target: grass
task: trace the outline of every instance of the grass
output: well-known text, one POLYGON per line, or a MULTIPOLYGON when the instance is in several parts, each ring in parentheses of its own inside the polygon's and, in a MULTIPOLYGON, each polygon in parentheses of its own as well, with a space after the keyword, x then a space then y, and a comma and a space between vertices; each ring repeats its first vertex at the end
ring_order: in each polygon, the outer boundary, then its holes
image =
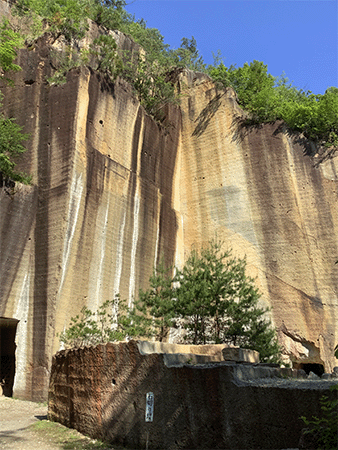
POLYGON ((106 443, 104 443, 98 440, 95 440, 83 435, 77 431, 66 427, 58 423, 46 420, 42 420, 33 424, 31 427, 32 431, 38 434, 40 438, 47 440, 51 443, 60 447, 60 449, 67 450, 126 450, 121 447, 113 447, 106 443))

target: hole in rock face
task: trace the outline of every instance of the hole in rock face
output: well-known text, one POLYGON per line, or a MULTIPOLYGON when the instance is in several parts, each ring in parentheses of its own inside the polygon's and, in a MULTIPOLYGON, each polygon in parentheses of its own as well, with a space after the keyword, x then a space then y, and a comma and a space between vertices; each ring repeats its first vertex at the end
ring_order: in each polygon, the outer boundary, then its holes
POLYGON ((293 368, 299 369, 303 369, 308 375, 310 372, 310 371, 314 373, 319 376, 320 376, 325 372, 324 367, 322 364, 310 363, 294 363, 293 366, 293 368))
POLYGON ((3 175, 1 171, 0 173, 0 188, 5 187, 10 188, 14 188, 15 186, 15 182, 9 178, 3 175))
POLYGON ((15 372, 15 353, 16 349, 15 338, 18 321, 19 320, 1 317, 0 318, 0 387, 4 396, 11 397, 13 394, 13 388, 15 372))
POLYGON ((112 385, 116 385, 116 381, 113 377, 112 381, 112 385))

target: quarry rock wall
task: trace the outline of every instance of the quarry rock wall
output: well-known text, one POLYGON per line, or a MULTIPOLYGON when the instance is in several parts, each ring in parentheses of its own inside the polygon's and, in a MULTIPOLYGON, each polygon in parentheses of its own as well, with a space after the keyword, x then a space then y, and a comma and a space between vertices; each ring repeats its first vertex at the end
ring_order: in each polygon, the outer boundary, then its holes
POLYGON ((243 115, 233 91, 219 92, 211 81, 205 78, 187 74, 182 80, 188 94, 181 99, 182 131, 180 159, 180 207, 183 241, 186 254, 193 246, 201 246, 217 235, 236 256, 247 257, 248 273, 254 277, 262 294, 262 305, 272 307, 271 318, 279 333, 279 339, 284 348, 284 354, 289 355, 292 361, 309 361, 324 365, 329 372, 337 362, 333 355, 334 343, 338 342, 337 327, 338 304, 337 299, 337 269, 335 256, 338 252, 337 245, 337 159, 330 159, 318 164, 319 157, 309 143, 298 134, 290 135, 281 122, 253 127, 242 127, 238 121, 243 115))
POLYGON ((20 167, 33 175, 33 187, 17 186, 13 194, 1 189, 1 289, 0 316, 19 318, 16 353, 17 369, 14 390, 17 396, 42 400, 47 394, 51 357, 60 346, 56 336, 85 305, 95 311, 98 306, 118 293, 132 301, 140 287, 145 287, 154 266, 163 254, 168 264, 173 262, 176 247, 177 219, 172 203, 172 189, 178 149, 181 116, 178 108, 168 106, 167 117, 171 127, 158 126, 131 95, 130 86, 120 79, 114 86, 109 85, 96 74, 85 67, 68 73, 67 83, 61 86, 49 86, 45 79, 50 73, 50 56, 47 44, 42 40, 34 50, 21 52, 19 62, 24 70, 16 78, 14 87, 3 87, 5 109, 9 114, 13 114, 31 135, 27 152, 20 162, 20 167))
MULTIPOLYGON (((304 425, 300 417, 320 414, 319 399, 324 393, 333 398, 329 388, 332 382, 316 383, 305 380, 295 380, 277 379, 270 384, 258 379, 246 380, 244 376, 248 367, 255 376, 255 366, 226 363, 195 365, 184 364, 176 365, 165 364, 175 355, 157 353, 141 355, 136 341, 125 343, 101 345, 96 347, 61 351, 54 356, 50 383, 48 415, 49 419, 74 428, 87 435, 129 448, 196 449, 266 449, 297 448, 304 425), (145 423, 146 395, 149 391, 154 395, 153 421, 145 423)), ((256 369, 260 377, 269 368, 256 369)))
MULTIPOLYGON (((51 44, 45 36, 32 47, 20 51, 18 62, 23 70, 14 75, 14 87, 2 85, 3 109, 30 133, 26 152, 18 162, 18 168, 33 175, 33 186, 16 185, 13 190, 0 188, 0 317, 18 319, 14 396, 38 400, 46 400, 52 355, 60 348, 58 336, 84 305, 93 310, 119 293, 131 303, 141 287, 146 287, 154 265, 164 256, 166 263, 182 266, 192 247, 199 248, 217 235, 236 256, 247 256, 249 274, 257 279, 263 305, 272 307, 271 318, 277 329, 286 357, 299 363, 308 362, 323 364, 329 373, 336 364, 333 350, 338 341, 337 300, 337 181, 336 158, 317 165, 309 152, 309 143, 285 132, 280 122, 250 129, 241 127, 235 118, 243 116, 233 91, 220 92, 205 75, 184 71, 180 76, 181 106, 167 106, 165 121, 158 125, 143 109, 133 95, 130 86, 120 78, 112 85, 87 67, 72 69, 67 76, 67 83, 61 86, 49 86, 45 79, 52 74, 51 44)), ((134 43, 118 32, 119 46, 133 50, 134 43)))

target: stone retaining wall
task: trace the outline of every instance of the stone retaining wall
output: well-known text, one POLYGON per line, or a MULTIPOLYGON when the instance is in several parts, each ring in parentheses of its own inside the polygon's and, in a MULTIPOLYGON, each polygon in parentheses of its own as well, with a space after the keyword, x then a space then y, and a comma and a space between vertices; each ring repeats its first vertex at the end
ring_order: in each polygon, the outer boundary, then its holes
POLYGON ((323 394, 332 395, 328 388, 334 383, 330 381, 313 381, 277 378, 279 369, 250 364, 241 364, 227 361, 207 364, 207 354, 203 364, 189 364, 187 359, 179 361, 175 354, 162 353, 142 354, 136 341, 125 343, 101 345, 96 347, 61 351, 54 356, 53 360, 49 396, 49 419, 74 428, 87 435, 131 448, 183 449, 281 449, 297 447, 303 426, 300 416, 304 415, 308 417, 320 414, 319 399, 323 394), (146 395, 149 391, 154 394, 154 411, 153 422, 145 423, 146 395), (269 378, 270 384, 265 381, 269 378))

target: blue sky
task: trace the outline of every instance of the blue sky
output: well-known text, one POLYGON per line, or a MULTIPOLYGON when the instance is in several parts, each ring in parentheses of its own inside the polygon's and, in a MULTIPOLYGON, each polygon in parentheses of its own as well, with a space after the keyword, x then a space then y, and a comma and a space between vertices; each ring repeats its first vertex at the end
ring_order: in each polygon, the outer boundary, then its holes
POLYGON ((233 64, 240 66, 255 59, 263 62, 268 65, 268 72, 277 77, 284 71, 289 80, 297 87, 318 94, 323 94, 328 86, 338 86, 338 0, 128 0, 126 10, 138 19, 145 18, 148 27, 157 28, 164 37, 164 41, 174 49, 180 46, 182 37, 195 38, 200 53, 208 65, 213 62, 212 52, 221 51, 226 66, 233 64))

